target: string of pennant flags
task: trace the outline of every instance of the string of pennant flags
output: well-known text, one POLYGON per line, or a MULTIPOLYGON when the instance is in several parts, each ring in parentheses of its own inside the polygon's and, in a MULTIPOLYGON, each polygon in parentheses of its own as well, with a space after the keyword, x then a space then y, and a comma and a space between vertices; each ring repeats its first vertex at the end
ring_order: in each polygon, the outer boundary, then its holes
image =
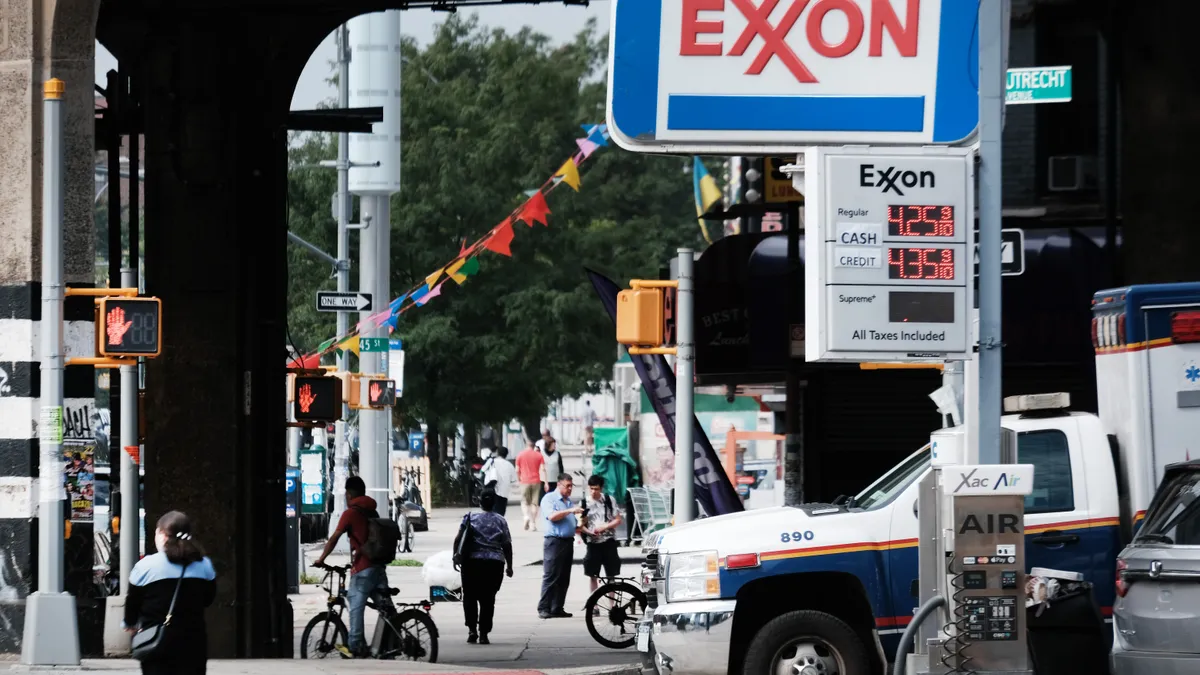
POLYGON ((315 356, 347 350, 360 354, 359 337, 361 333, 378 329, 387 324, 389 333, 397 329, 400 316, 411 309, 424 306, 441 295, 446 284, 451 281, 460 286, 480 271, 479 255, 485 251, 508 257, 512 256, 511 245, 515 237, 514 225, 521 221, 531 228, 538 224, 548 228, 548 216, 552 213, 545 197, 560 185, 565 184, 577 191, 581 188, 580 166, 596 151, 608 145, 609 133, 605 124, 586 124, 581 126, 586 135, 576 139, 577 150, 538 188, 525 191, 526 200, 498 224, 469 246, 464 240, 456 257, 427 275, 422 282, 390 302, 386 308, 361 320, 348 333, 325 340, 317 346, 315 356))

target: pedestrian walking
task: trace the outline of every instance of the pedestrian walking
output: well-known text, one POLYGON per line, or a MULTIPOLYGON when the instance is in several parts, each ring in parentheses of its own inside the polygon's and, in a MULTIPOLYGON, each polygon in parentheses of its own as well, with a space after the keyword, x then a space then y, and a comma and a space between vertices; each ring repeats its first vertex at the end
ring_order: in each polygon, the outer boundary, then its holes
MULTIPOLYGON (((347 656, 358 658, 370 658, 370 649, 365 638, 364 615, 367 601, 374 596, 377 602, 386 607, 392 604, 384 565, 395 557, 398 529, 394 531, 381 525, 376 501, 365 494, 365 483, 360 476, 351 476, 346 480, 345 487, 348 508, 342 514, 334 533, 329 537, 321 554, 314 564, 315 568, 323 566, 327 557, 334 549, 343 534, 348 534, 351 551, 351 575, 347 590, 349 621, 347 656)), ((393 522, 384 518, 383 523, 393 522)))
POLYGON ((562 473, 558 476, 557 489, 546 494, 542 499, 541 508, 544 536, 543 580, 538 610, 541 619, 558 618, 568 618, 573 615, 564 610, 565 599, 569 587, 575 537, 578 530, 578 518, 583 512, 582 507, 572 504, 571 499, 573 480, 570 474, 562 473))
POLYGON ((531 440, 525 449, 516 457, 516 464, 518 479, 522 488, 522 503, 523 529, 530 530, 536 527, 538 511, 542 494, 542 480, 541 473, 544 467, 544 458, 531 440))
POLYGON ((604 478, 599 475, 592 475, 588 480, 588 491, 583 503, 582 535, 586 544, 586 552, 584 560, 584 572, 590 579, 590 590, 594 592, 599 587, 599 579, 602 566, 606 577, 610 580, 619 576, 621 565, 615 531, 622 521, 622 516, 615 506, 611 497, 603 492, 604 478))
POLYGON ((541 449, 545 465, 544 470, 546 483, 545 492, 550 493, 556 489, 555 484, 558 476, 565 472, 562 456, 557 447, 557 441, 549 435, 549 431, 544 431, 541 449))
POLYGON ((496 596, 502 584, 504 575, 513 577, 513 564, 511 536, 506 519, 493 510, 498 500, 496 493, 486 488, 479 498, 482 512, 466 514, 454 542, 457 564, 461 570, 464 614, 465 622, 469 630, 467 643, 490 644, 488 634, 492 631, 496 596))
POLYGON ((503 446, 498 446, 489 459, 484 471, 484 486, 494 490, 495 496, 495 507, 490 510, 501 516, 502 518, 506 517, 506 512, 513 484, 517 479, 516 470, 512 463, 507 459, 508 449, 503 446))
POLYGON ((207 636, 204 612, 214 601, 216 589, 214 567, 193 535, 191 522, 187 515, 179 511, 170 511, 156 521, 155 542, 158 552, 140 559, 131 570, 128 596, 125 601, 123 628, 130 633, 146 632, 149 653, 140 656, 142 673, 146 675, 205 675, 207 659, 207 636), (161 632, 161 637, 156 643, 153 630, 161 632))

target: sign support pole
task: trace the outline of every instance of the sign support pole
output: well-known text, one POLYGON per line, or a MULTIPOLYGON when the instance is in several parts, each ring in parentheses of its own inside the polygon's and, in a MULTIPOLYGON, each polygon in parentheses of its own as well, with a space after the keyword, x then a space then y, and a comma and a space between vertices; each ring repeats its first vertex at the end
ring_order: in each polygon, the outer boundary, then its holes
MULTIPOLYGON (((337 240, 337 291, 348 292, 350 279, 349 242, 349 226, 352 208, 352 199, 349 189, 349 133, 340 133, 338 139, 337 179, 338 187, 337 240)), ((336 529, 339 515, 347 509, 344 485, 348 475, 350 453, 346 421, 349 416, 349 392, 344 392, 341 418, 335 422, 333 496, 333 510, 328 525, 328 532, 331 536, 336 529)), ((342 24, 337 30, 338 63, 339 67, 338 94, 339 107, 345 109, 349 107, 349 65, 350 53, 347 24, 342 24)), ((336 317, 337 336, 348 334, 350 312, 338 311, 336 317)), ((337 358, 337 371, 348 372, 349 362, 347 351, 343 348, 337 358)), ((344 538, 339 540, 335 550, 340 553, 349 553, 348 544, 344 538)))
POLYGON ((32 666, 79 665, 80 659, 75 597, 64 592, 64 466, 62 452, 64 389, 63 307, 64 303, 63 253, 64 155, 62 128, 64 82, 54 77, 44 83, 43 172, 41 278, 41 408, 38 423, 40 454, 38 497, 38 567, 37 590, 27 598, 21 658, 23 664, 32 666))
POLYGON ((693 431, 694 401, 695 327, 694 320, 694 254, 691 248, 678 248, 678 284, 676 304, 676 322, 677 348, 675 364, 676 378, 675 469, 675 495, 674 502, 675 524, 690 522, 695 508, 694 489, 694 444, 693 431))
POLYGON ((1005 0, 982 0, 979 15, 979 196, 979 356, 978 456, 980 464, 997 464, 1001 462, 1001 419, 1002 335, 1001 331, 1002 179, 1002 134, 1005 99, 1005 80, 1003 38, 1005 0))
MULTIPOLYGON (((784 455, 784 504, 788 506, 798 506, 804 502, 803 391, 801 380, 802 363, 800 358, 793 356, 789 347, 785 384, 786 403, 785 416, 786 433, 784 455)), ((786 309, 789 331, 791 327, 805 322, 800 310, 800 295, 804 286, 801 272, 800 249, 801 228, 799 203, 794 202, 788 205, 787 240, 787 270, 786 309)))
MULTIPOLYGON (((128 595, 131 571, 137 558, 139 529, 139 465, 129 453, 126 448, 139 446, 137 416, 138 394, 138 367, 136 363, 120 366, 120 384, 123 395, 120 400, 120 437, 121 451, 119 455, 121 502, 120 522, 121 526, 119 535, 121 555, 119 572, 120 592, 123 597, 128 595)), ((137 286, 136 269, 126 268, 121 270, 121 286, 128 288, 137 286)))

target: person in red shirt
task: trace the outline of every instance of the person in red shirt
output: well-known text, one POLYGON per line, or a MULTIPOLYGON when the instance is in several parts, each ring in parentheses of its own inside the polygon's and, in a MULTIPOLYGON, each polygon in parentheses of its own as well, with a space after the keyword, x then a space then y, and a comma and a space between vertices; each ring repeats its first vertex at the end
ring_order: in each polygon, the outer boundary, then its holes
POLYGON ((351 551, 351 575, 347 590, 350 620, 348 639, 350 652, 357 657, 369 656, 369 649, 365 640, 364 615, 367 600, 378 590, 387 596, 388 588, 385 566, 373 564, 369 558, 359 551, 368 537, 369 519, 378 517, 377 504, 374 499, 365 495, 365 482, 359 476, 351 476, 346 480, 345 487, 348 508, 341 516, 335 532, 328 539, 322 553, 313 566, 325 565, 325 559, 333 550, 344 533, 349 535, 351 551))
POLYGON ((516 459, 518 479, 522 487, 522 510, 524 525, 523 530, 535 529, 540 506, 541 490, 541 471, 544 464, 544 459, 541 452, 537 449, 531 440, 516 459))

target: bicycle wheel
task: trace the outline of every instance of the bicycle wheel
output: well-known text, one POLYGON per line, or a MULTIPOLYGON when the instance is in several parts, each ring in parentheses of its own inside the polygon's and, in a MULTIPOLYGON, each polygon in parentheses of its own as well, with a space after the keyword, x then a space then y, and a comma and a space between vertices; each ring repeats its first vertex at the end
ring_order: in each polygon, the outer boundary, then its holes
POLYGON ((413 551, 414 541, 414 535, 415 529, 411 521, 406 518, 406 528, 404 536, 404 540, 405 552, 410 553, 413 551))
POLYGON ((301 652, 300 658, 305 659, 311 658, 318 659, 344 656, 337 647, 345 647, 348 643, 348 631, 338 616, 325 610, 312 618, 303 631, 300 648, 301 652))
POLYGON ((398 553, 408 553, 412 551, 412 526, 407 516, 401 513, 397 515, 396 522, 399 532, 399 537, 397 541, 397 549, 398 553))
POLYGON ((590 635, 601 645, 614 649, 624 649, 633 646, 636 640, 637 624, 644 614, 647 606, 647 598, 642 590, 627 582, 618 582, 604 584, 592 594, 585 605, 585 621, 590 635))
POLYGON ((378 658, 386 660, 409 660, 436 663, 438 655, 438 634, 436 626, 428 613, 417 609, 407 609, 386 620, 391 629, 385 632, 379 652, 378 658))

